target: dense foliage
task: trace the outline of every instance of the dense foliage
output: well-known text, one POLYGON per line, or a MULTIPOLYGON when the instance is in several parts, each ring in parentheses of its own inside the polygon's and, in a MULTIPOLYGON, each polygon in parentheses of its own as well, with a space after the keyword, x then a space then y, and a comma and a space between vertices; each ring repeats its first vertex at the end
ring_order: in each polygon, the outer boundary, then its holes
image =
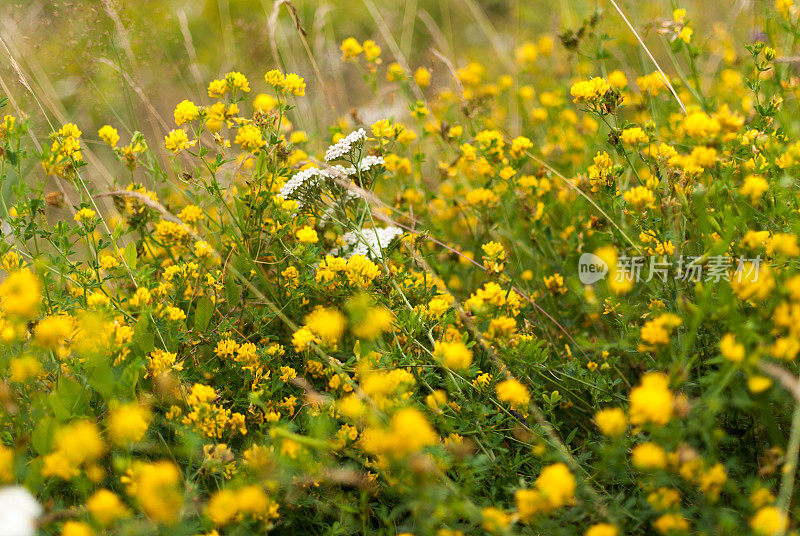
POLYGON ((369 122, 358 113, 307 132, 294 126, 311 77, 324 92, 324 75, 265 68, 263 73, 230 72, 209 82, 204 100, 181 100, 161 140, 127 132, 118 124, 57 126, 46 141, 31 130, 32 120, 7 99, 0 131, 2 221, 0 309, 0 531, 62 535, 407 534, 588 534, 785 534, 796 529, 797 461, 800 448, 800 382, 796 362, 800 347, 800 226, 797 57, 798 11, 789 0, 778 0, 758 38, 728 33, 722 25, 701 39, 692 31, 692 14, 678 8, 657 22, 673 62, 639 73, 607 52, 619 45, 622 56, 643 50, 638 42, 616 45, 605 31, 631 32, 610 10, 575 29, 514 44, 510 62, 440 61, 433 70, 387 57, 386 44, 349 37, 337 43, 343 63, 363 76, 363 89, 405 100, 404 110, 369 122), (110 188, 94 176, 98 153, 116 165, 110 188), (563 73, 563 62, 577 62, 580 77, 563 73))

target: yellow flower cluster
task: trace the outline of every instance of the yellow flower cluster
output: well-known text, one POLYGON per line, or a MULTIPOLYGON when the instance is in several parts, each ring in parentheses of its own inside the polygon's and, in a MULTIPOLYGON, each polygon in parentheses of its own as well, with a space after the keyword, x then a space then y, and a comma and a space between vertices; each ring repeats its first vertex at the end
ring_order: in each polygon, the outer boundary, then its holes
POLYGON ((536 480, 534 488, 517 490, 515 494, 515 501, 520 518, 524 521, 530 521, 538 514, 551 512, 562 507, 574 504, 576 484, 574 477, 565 464, 557 463, 544 468, 536 480))

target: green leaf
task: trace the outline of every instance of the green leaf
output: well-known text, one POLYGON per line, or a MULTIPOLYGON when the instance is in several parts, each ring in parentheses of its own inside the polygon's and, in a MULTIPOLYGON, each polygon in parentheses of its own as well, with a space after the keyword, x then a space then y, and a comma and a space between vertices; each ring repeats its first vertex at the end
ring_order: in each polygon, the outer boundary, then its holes
POLYGON ((214 304, 208 296, 204 296, 199 299, 195 309, 194 324, 194 328, 199 331, 204 332, 207 330, 209 324, 214 311, 214 304))
POLYGON ((72 418, 83 413, 88 401, 88 396, 84 387, 76 381, 61 375, 58 381, 57 389, 51 396, 52 407, 58 418, 65 420, 72 418))
POLYGON ((103 398, 107 400, 111 398, 115 391, 116 379, 112 369, 107 361, 97 365, 97 366, 92 369, 88 376, 88 382, 103 398))
POLYGON ((227 301, 230 307, 235 307, 238 303, 241 297, 241 286, 232 271, 229 270, 226 275, 225 288, 227 301))
POLYGON ((123 251, 123 256, 127 264, 131 269, 135 269, 138 261, 137 256, 136 246, 134 242, 129 242, 126 246, 123 251))
POLYGON ((134 340, 141 350, 146 354, 150 353, 155 349, 154 338, 151 328, 150 321, 148 316, 142 316, 137 322, 134 328, 134 340))
POLYGON ((34 449, 40 454, 45 454, 50 452, 53 443, 57 421, 50 417, 45 417, 38 421, 31 437, 34 449))
POLYGON ((112 240, 115 245, 119 239, 124 233, 126 230, 126 225, 122 224, 122 220, 118 220, 113 230, 112 235, 112 240))

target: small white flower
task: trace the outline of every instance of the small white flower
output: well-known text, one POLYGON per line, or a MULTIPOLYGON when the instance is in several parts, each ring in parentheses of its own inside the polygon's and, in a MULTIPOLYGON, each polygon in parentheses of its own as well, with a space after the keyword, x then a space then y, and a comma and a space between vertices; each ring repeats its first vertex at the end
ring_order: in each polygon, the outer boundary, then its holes
POLYGON ((341 165, 334 165, 327 169, 322 171, 321 174, 329 178, 340 178, 353 175, 357 172, 354 167, 350 166, 346 168, 341 165))
POLYGON ((400 235, 404 232, 399 228, 394 226, 383 228, 367 229, 359 231, 347 233, 341 237, 351 248, 348 257, 355 255, 374 256, 382 257, 382 250, 386 248, 396 236, 400 235))
POLYGON ((362 140, 366 139, 366 131, 362 128, 350 133, 335 144, 328 147, 325 155, 325 159, 327 162, 338 159, 350 153, 352 145, 362 140))
POLYGON ((42 512, 41 506, 26 488, 19 486, 0 487, 0 536, 33 536, 36 531, 36 521, 42 512))
POLYGON ((362 172, 368 170, 372 167, 377 165, 381 165, 385 164, 383 156, 377 156, 369 155, 364 157, 359 164, 359 168, 362 172))
POLYGON ((283 196, 285 199, 289 199, 296 190, 308 182, 313 182, 315 177, 319 176, 321 172, 316 168, 308 168, 308 169, 300 171, 287 181, 280 190, 279 194, 283 196))

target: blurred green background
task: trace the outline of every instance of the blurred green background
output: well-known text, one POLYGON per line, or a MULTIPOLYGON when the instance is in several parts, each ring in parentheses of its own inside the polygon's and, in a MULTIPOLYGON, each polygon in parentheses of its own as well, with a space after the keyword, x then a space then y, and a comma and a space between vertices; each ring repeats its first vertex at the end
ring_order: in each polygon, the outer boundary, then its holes
MULTIPOLYGON (((77 122, 101 123, 115 119, 123 125, 148 129, 141 122, 150 104, 168 121, 174 104, 184 98, 206 101, 205 88, 209 80, 236 69, 250 77, 252 87, 263 89, 263 72, 276 66, 271 36, 285 69, 306 76, 310 106, 325 103, 288 5, 265 0, 136 0, 130 1, 94 0, 12 2, 4 0, 0 1, 0 35, 4 41, 0 56, 0 73, 9 91, 33 115, 32 102, 20 82, 11 60, 16 61, 46 110, 53 104, 77 122)), ((595 12, 602 13, 602 29, 621 41, 631 40, 609 2, 516 0, 379 0, 293 1, 309 47, 324 78, 335 88, 332 95, 340 114, 369 98, 357 72, 340 61, 339 43, 346 37, 373 38, 383 49, 385 63, 395 60, 397 50, 414 65, 430 66, 434 47, 458 66, 470 58, 504 66, 512 63, 515 45, 544 33, 555 34, 576 27, 595 12)), ((679 5, 688 9, 697 33, 702 40, 713 22, 722 21, 732 27, 737 20, 757 24, 758 2, 690 2, 679 5)), ((640 29, 662 16, 668 18, 676 4, 667 1, 625 2, 619 4, 640 29)), ((656 53, 662 47, 654 40, 656 53)))

